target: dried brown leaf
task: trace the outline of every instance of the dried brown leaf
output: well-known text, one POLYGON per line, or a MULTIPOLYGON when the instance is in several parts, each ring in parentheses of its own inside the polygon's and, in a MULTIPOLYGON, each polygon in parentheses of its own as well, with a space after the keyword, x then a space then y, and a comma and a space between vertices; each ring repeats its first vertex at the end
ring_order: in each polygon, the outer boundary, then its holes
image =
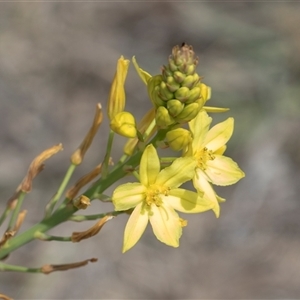
POLYGON ((71 158, 71 162, 76 165, 82 164, 81 163, 84 158, 84 156, 91 144, 97 132, 99 127, 101 124, 103 119, 102 108, 100 103, 98 103, 96 107, 96 111, 92 125, 86 136, 77 150, 72 154, 71 158))
POLYGON ((81 188, 90 182, 101 173, 102 164, 97 165, 92 171, 82 177, 76 182, 74 186, 73 186, 68 190, 65 197, 71 200, 76 196, 81 188))
POLYGON ((106 222, 112 219, 114 217, 109 215, 108 215, 99 220, 96 224, 87 230, 82 232, 73 232, 72 235, 71 240, 72 238, 72 242, 80 242, 81 240, 89 238, 99 233, 99 232, 106 222))
POLYGON ((96 258, 92 258, 80 262, 65 264, 55 265, 47 264, 43 266, 42 265, 41 271, 42 273, 47 274, 57 271, 65 271, 71 269, 78 268, 86 265, 90 262, 92 262, 93 263, 98 261, 98 259, 96 258))

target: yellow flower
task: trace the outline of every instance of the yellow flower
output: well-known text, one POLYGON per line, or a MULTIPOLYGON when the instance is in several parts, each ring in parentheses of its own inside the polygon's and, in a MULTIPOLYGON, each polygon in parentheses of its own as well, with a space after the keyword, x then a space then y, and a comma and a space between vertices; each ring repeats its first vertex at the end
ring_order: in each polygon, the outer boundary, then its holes
POLYGON ((245 176, 245 174, 231 158, 222 155, 226 149, 226 144, 233 132, 234 124, 234 119, 230 118, 216 125, 209 130, 212 118, 208 116, 205 110, 201 110, 197 117, 188 123, 193 136, 193 140, 190 148, 186 154, 195 158, 197 166, 193 180, 193 184, 198 191, 204 192, 203 198, 206 198, 215 203, 215 208, 213 209, 217 217, 219 216, 220 208, 218 203, 225 200, 217 196, 211 185, 212 184, 223 186, 230 185, 235 183, 245 176))
POLYGON ((193 178, 196 164, 194 159, 190 157, 180 158, 176 159, 170 166, 160 171, 160 162, 156 150, 153 145, 148 145, 143 153, 140 164, 140 182, 123 184, 115 189, 112 198, 116 211, 124 211, 134 208, 126 226, 124 236, 123 253, 131 248, 137 243, 144 231, 149 221, 158 240, 170 246, 179 247, 179 239, 182 233, 182 228, 185 224, 175 210, 186 213, 194 213, 203 212, 213 208, 214 204, 210 201, 205 200, 198 194, 178 187, 185 182, 193 178))

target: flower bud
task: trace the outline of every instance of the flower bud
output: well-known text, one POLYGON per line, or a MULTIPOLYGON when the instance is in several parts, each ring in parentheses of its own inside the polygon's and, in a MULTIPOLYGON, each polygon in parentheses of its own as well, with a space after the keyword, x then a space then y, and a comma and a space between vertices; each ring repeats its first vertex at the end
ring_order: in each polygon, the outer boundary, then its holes
POLYGON ((131 113, 127 112, 121 112, 116 115, 115 116, 110 123, 110 127, 113 131, 122 136, 130 138, 136 137, 137 133, 134 116, 131 113))
POLYGON ((159 98, 158 94, 159 86, 162 81, 162 75, 158 75, 151 77, 148 81, 147 88, 148 94, 150 98, 150 99, 155 107, 158 107, 165 104, 163 100, 159 98))
POLYGON ((162 100, 169 100, 173 98, 173 93, 168 90, 167 84, 163 81, 160 84, 159 95, 162 100))
POLYGON ((183 108, 184 108, 184 104, 180 101, 176 99, 172 99, 167 102, 167 108, 171 116, 175 117, 182 112, 183 108))
POLYGON ((201 98, 201 91, 200 87, 197 86, 195 87, 194 88, 190 90, 188 100, 184 103, 189 104, 195 102, 200 98, 201 98))
POLYGON ((129 66, 130 61, 129 60, 125 60, 123 56, 121 56, 117 64, 117 68, 111 87, 108 101, 107 110, 108 115, 110 120, 112 120, 116 114, 117 114, 123 111, 125 106, 125 91, 124 86, 129 66))
POLYGON ((179 123, 183 123, 191 121, 192 119, 196 117, 201 108, 198 103, 193 103, 186 105, 182 112, 176 117, 176 121, 179 123))
POLYGON ((166 137, 168 143, 171 148, 176 151, 182 150, 185 147, 192 141, 191 132, 185 129, 181 128, 178 128, 167 132, 166 137))
POLYGON ((173 93, 174 92, 179 88, 180 88, 180 84, 175 81, 174 77, 168 76, 166 82, 167 82, 166 84, 168 88, 169 91, 173 93))
POLYGON ((186 76, 186 77, 181 84, 182 87, 186 87, 190 88, 190 89, 194 87, 199 83, 200 79, 199 75, 195 73, 196 74, 186 76))
POLYGON ((178 89, 175 93, 175 98, 179 100, 184 102, 188 99, 190 90, 189 89, 188 87, 182 87, 178 89))
POLYGON ((186 77, 186 75, 179 71, 175 71, 173 75, 174 79, 179 83, 182 83, 186 77))
POLYGON ((174 123, 175 123, 174 119, 171 117, 168 111, 164 106, 159 106, 156 112, 156 116, 155 117, 157 126, 162 127, 160 128, 165 128, 174 123))

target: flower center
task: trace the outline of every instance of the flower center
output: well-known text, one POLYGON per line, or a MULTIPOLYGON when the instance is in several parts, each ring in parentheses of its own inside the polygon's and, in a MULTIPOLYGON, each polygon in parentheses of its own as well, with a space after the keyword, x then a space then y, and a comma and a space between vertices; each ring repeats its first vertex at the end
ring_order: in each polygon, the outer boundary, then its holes
POLYGON ((207 161, 216 159, 215 158, 215 156, 214 156, 212 151, 207 149, 205 146, 204 148, 196 152, 195 157, 197 160, 197 167, 203 170, 207 169, 206 168, 206 165, 207 161))
POLYGON ((152 204, 157 205, 155 206, 160 207, 163 203, 162 199, 161 198, 161 194, 168 196, 168 195, 170 188, 162 186, 155 185, 151 185, 147 190, 146 194, 146 198, 145 201, 147 205, 150 208, 152 204))

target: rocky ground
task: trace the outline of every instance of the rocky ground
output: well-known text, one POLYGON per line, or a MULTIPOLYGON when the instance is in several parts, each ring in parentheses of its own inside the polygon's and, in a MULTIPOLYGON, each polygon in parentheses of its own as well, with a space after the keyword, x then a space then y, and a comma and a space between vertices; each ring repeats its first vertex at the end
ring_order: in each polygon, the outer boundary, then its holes
MULTIPOLYGON (((135 55, 141 66, 152 74, 157 74, 165 63, 173 46, 185 42, 192 45, 200 58, 199 73, 205 77, 204 82, 212 87, 213 95, 210 105, 230 107, 230 112, 216 116, 215 120, 222 120, 230 116, 235 117, 235 133, 228 146, 228 155, 233 157, 245 172, 247 176, 235 186, 218 189, 220 195, 228 200, 222 206, 221 219, 215 219, 212 213, 190 216, 178 249, 169 248, 157 241, 149 228, 136 247, 125 254, 121 254, 123 229, 128 217, 121 216, 108 223, 98 236, 77 244, 35 241, 18 250, 6 262, 35 267, 48 263, 60 264, 97 256, 99 262, 77 270, 46 275, 0 274, 0 291, 16 299, 293 299, 300 297, 300 200, 299 196, 300 188, 300 42, 299 21, 300 3, 254 2, 98 2, 39 2, 0 3, 0 164, 1 210, 23 177, 31 160, 44 149, 60 142, 64 144, 64 151, 47 162, 46 168, 34 183, 34 189, 23 205, 29 211, 24 228, 39 221, 45 204, 55 191, 69 163, 69 156, 78 145, 90 125, 96 103, 101 102, 105 108, 110 83, 115 71, 116 62, 120 55, 130 58, 135 55)), ((127 109, 140 116, 150 107, 145 88, 132 68, 127 79, 127 109)), ((77 171, 74 177, 79 178, 102 160, 109 125, 105 122, 83 165, 77 171)), ((55 235, 67 235, 76 230, 85 228, 89 225, 70 223, 52 230, 55 235)), ((94 203, 92 211, 110 210, 111 206, 94 203)), ((114 149, 115 159, 119 156, 123 140, 119 140, 114 149)))

